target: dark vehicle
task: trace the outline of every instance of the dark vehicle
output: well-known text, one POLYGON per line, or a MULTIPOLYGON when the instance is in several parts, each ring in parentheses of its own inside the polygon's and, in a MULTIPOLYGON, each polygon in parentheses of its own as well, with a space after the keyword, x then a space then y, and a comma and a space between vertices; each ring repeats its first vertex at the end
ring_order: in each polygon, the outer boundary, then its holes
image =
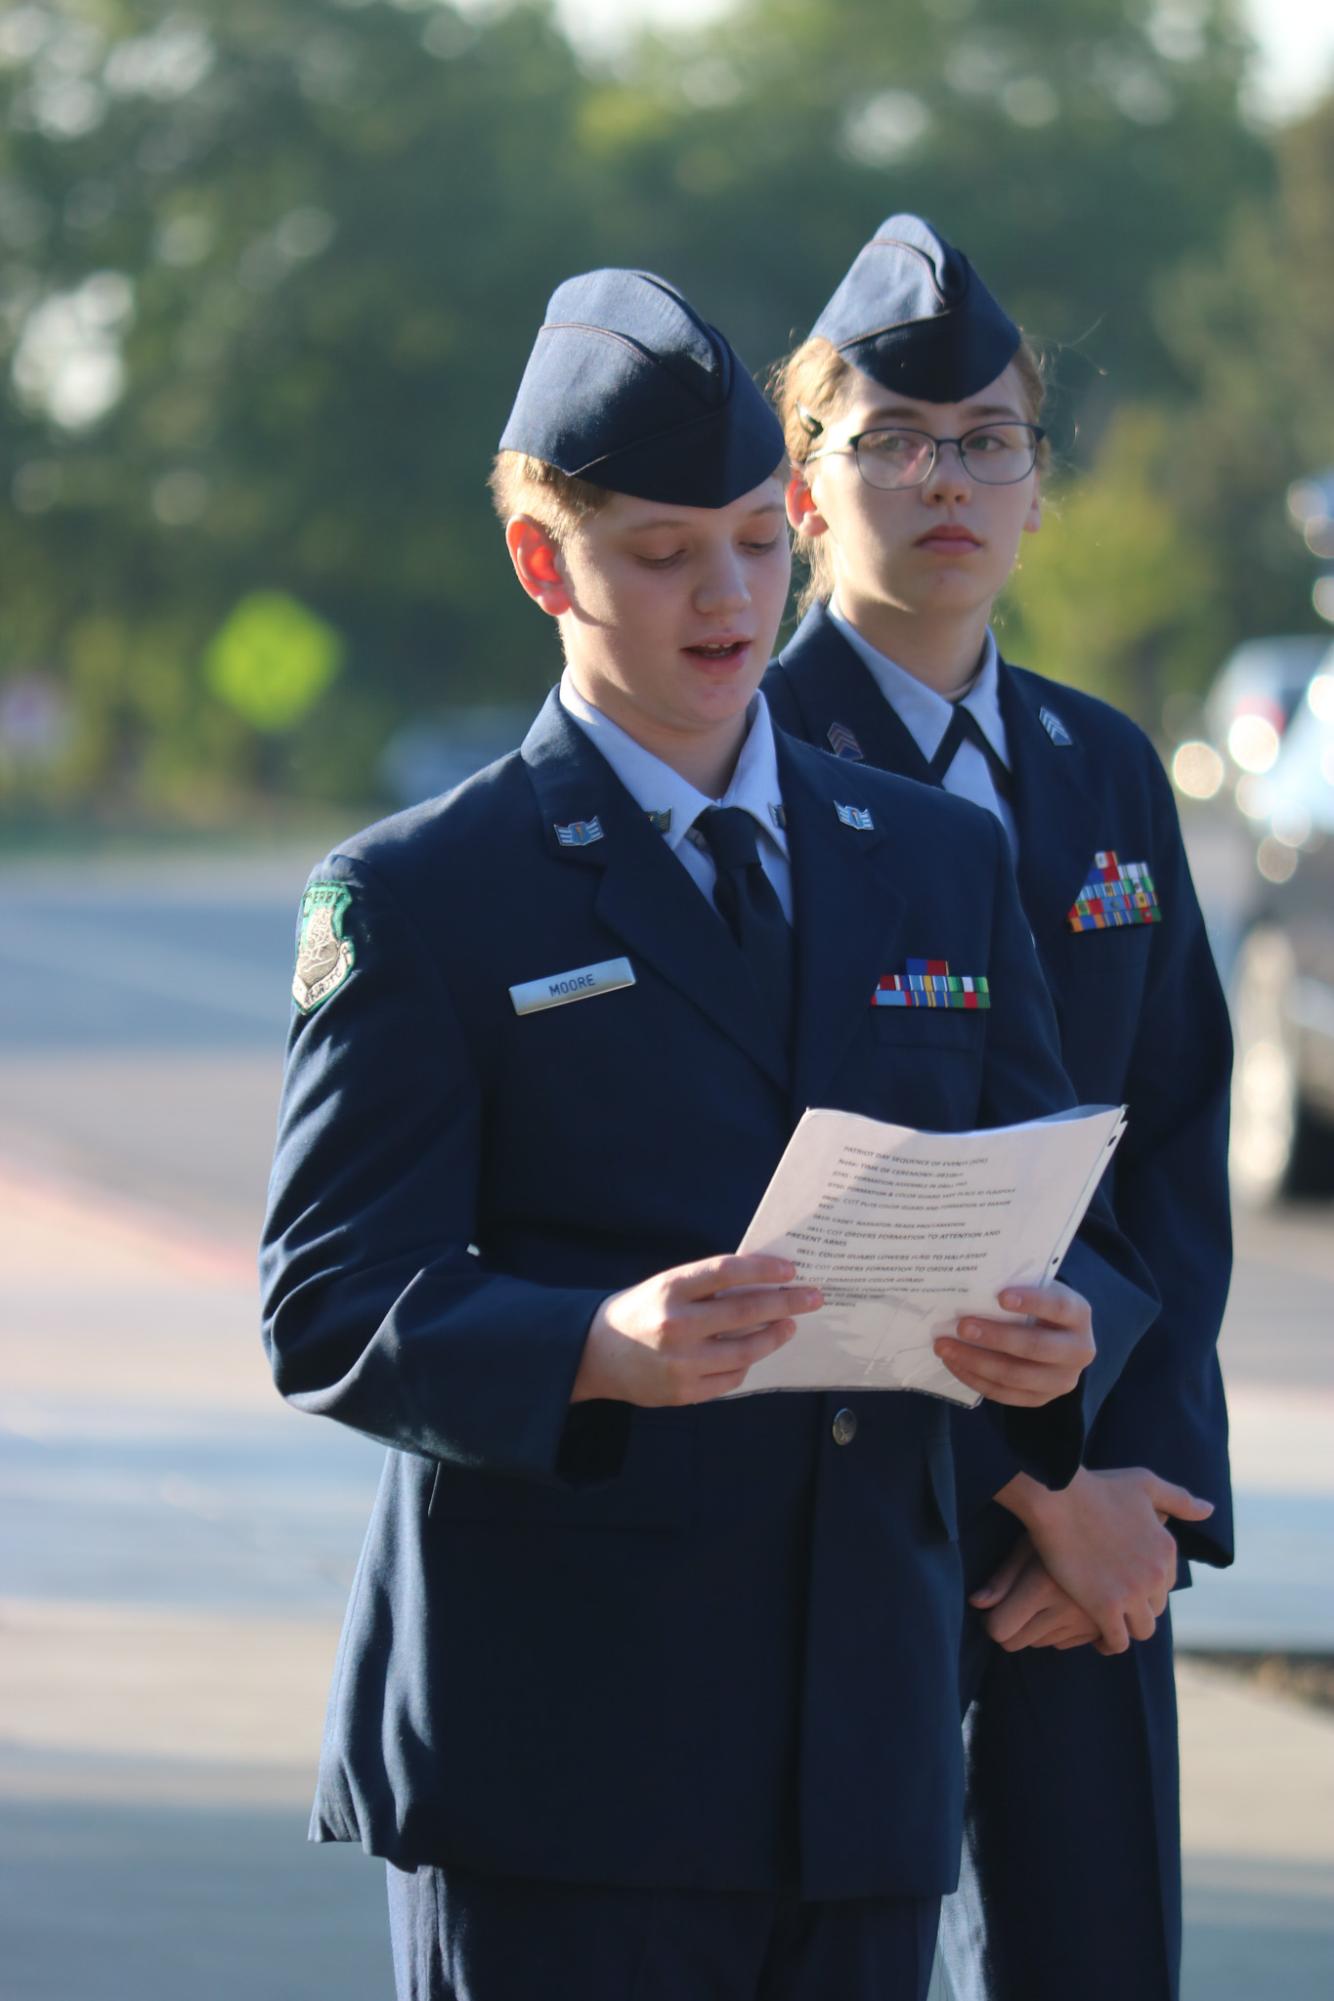
POLYGON ((1333 664, 1314 677, 1286 732, 1281 753, 1264 780, 1252 819, 1257 834, 1258 895, 1237 953, 1231 984, 1237 1052, 1233 1102, 1232 1170, 1239 1197, 1256 1206, 1285 1195, 1334 1193, 1334 668, 1333 664))

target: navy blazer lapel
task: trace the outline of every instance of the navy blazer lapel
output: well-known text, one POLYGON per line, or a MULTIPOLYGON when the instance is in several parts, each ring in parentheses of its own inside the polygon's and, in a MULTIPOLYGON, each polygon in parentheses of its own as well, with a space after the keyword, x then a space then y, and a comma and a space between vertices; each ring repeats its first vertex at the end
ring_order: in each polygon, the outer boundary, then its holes
POLYGON ((792 873, 797 971, 793 1097, 796 1111, 818 1102, 826 1079, 835 1071, 856 1028, 865 1020, 879 977, 899 964, 895 948, 907 901, 891 879, 896 855, 879 801, 872 809, 872 828, 851 827, 838 817, 837 806, 865 806, 855 763, 835 764, 825 756, 813 756, 779 731, 776 736, 792 873))
POLYGON ((868 668, 820 604, 811 609, 778 660, 804 719, 806 740, 827 752, 834 749, 829 732, 836 723, 851 731, 868 764, 922 782, 931 782, 926 761, 915 740, 875 682, 868 668))
POLYGON ((726 926, 600 753, 561 707, 553 691, 522 746, 550 848, 569 864, 596 869, 601 876, 595 894, 596 914, 630 950, 691 1001, 786 1093, 790 1067, 775 1026, 762 1007, 747 965, 726 926), (561 843, 556 827, 588 826, 596 821, 597 838, 574 846, 561 843))
POLYGON ((1000 695, 1010 766, 1015 780, 1011 802, 1019 843, 1017 870, 1022 902, 1045 966, 1054 943, 1068 935, 1066 918, 1088 876, 1096 850, 1106 846, 1112 831, 1098 820, 1101 792, 1089 762, 1089 752, 1061 713, 1050 710, 1069 742, 1058 742, 1040 718, 1047 690, 1002 661, 1000 665, 1000 695))

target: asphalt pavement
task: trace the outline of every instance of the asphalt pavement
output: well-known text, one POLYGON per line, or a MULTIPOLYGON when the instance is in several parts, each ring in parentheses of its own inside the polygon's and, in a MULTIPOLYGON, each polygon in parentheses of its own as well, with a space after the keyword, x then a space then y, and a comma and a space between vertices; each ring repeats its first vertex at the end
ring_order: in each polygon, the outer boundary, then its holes
MULTIPOLYGON (((0 1313, 9 1332, 0 1386, 0 1916, 6 2001, 219 2001, 388 1999, 380 1868, 348 1850, 309 1849, 302 1839, 335 1634, 380 1458, 374 1446, 281 1406, 258 1351, 252 1253, 273 1129, 296 903, 316 841, 299 855, 87 864, 33 862, 0 868, 0 1313)), ((1244 1222, 1224 1349, 1234 1420, 1242 1561, 1177 1600, 1177 1631, 1188 1647, 1334 1647, 1334 1345, 1334 1212, 1324 1208, 1244 1222)), ((1191 1660, 1181 1670, 1188 1898, 1187 2001, 1324 1997, 1334 1968, 1334 1721, 1191 1660)))

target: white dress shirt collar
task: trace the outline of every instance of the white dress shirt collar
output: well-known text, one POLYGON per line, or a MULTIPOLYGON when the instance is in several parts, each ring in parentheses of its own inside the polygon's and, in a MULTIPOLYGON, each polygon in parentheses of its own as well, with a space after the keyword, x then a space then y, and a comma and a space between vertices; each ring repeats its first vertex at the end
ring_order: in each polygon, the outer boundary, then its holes
MULTIPOLYGON (((831 621, 867 667, 884 696, 909 731, 928 763, 939 747, 949 723, 953 704, 948 698, 937 693, 871 644, 847 619, 834 601, 827 609, 831 621)), ((972 713, 1001 761, 1008 765, 1007 745, 999 698, 999 655, 994 636, 988 627, 978 669, 961 701, 972 713)))
POLYGON ((676 853, 699 814, 716 805, 746 809, 782 856, 788 855, 773 729, 765 697, 757 691, 749 709, 749 726, 731 781, 721 799, 711 799, 581 695, 567 667, 559 685, 559 701, 568 714, 580 726, 637 804, 653 817, 669 846, 676 853))

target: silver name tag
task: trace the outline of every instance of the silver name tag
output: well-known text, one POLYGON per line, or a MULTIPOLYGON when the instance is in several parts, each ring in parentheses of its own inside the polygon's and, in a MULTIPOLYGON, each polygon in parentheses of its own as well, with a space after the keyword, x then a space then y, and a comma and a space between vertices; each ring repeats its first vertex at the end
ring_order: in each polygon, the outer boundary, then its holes
POLYGON ((509 992, 516 1013, 522 1015, 635 985, 635 976, 628 958, 618 958, 510 987, 509 992))

